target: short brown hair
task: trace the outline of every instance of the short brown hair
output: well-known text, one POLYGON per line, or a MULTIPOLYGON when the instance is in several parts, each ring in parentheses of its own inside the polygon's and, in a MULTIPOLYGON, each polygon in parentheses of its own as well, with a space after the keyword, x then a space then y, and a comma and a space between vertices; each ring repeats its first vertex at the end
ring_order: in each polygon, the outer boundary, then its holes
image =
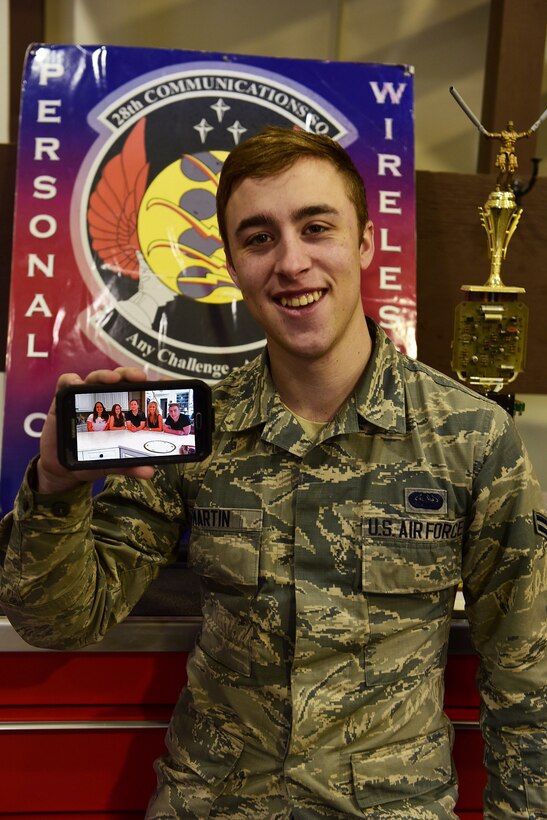
POLYGON ((264 178, 282 173, 301 158, 315 158, 330 162, 343 177, 346 185, 347 193, 355 208, 360 234, 368 221, 368 212, 365 185, 353 162, 345 150, 336 142, 329 137, 291 129, 271 126, 234 148, 227 158, 222 169, 216 198, 217 206, 217 217, 220 233, 228 257, 229 251, 226 224, 226 211, 229 199, 236 185, 247 178, 264 178))

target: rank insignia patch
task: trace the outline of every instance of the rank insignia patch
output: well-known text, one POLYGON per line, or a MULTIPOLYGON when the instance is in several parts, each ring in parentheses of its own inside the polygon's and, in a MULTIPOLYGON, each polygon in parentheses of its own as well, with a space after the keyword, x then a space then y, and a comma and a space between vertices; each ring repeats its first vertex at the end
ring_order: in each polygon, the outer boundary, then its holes
POLYGON ((544 514, 534 511, 533 515, 534 519, 534 526, 537 533, 543 537, 547 539, 547 518, 544 514))

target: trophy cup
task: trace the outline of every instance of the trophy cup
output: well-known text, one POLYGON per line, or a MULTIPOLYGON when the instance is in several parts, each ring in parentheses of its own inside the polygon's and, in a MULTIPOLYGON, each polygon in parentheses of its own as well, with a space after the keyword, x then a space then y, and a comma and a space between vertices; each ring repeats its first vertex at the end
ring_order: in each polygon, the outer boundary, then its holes
POLYGON ((481 223, 487 233, 490 273, 485 285, 464 285, 460 288, 467 296, 467 300, 456 306, 451 366, 460 379, 481 393, 495 399, 513 415, 515 408, 514 395, 497 395, 504 386, 514 381, 525 365, 528 322, 528 308, 518 297, 526 291, 521 287, 506 287, 501 278, 501 268, 510 241, 518 225, 522 212, 517 203, 514 190, 514 175, 517 168, 516 144, 518 140, 530 136, 547 116, 547 110, 527 131, 517 132, 510 120, 506 129, 499 132, 488 132, 468 107, 455 89, 451 87, 450 92, 473 123, 484 136, 501 141, 496 160, 498 175, 495 189, 491 192, 484 206, 479 208, 481 223))

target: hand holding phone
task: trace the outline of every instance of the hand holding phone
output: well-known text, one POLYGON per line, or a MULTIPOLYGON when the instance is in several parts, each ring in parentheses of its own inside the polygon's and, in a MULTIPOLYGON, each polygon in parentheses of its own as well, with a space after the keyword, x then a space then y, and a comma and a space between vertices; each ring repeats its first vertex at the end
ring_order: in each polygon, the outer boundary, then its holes
MULTIPOLYGON (((136 478, 149 479, 154 475, 154 466, 134 466, 115 469, 86 470, 76 473, 66 469, 59 460, 58 455, 56 404, 56 397, 54 397, 49 410, 40 439, 40 457, 37 464, 38 490, 45 493, 64 492, 76 487, 83 482, 92 482, 103 477, 109 473, 118 473, 132 476, 136 478)), ((60 376, 56 388, 57 393, 68 386, 83 385, 90 383, 100 383, 104 385, 113 385, 123 380, 128 382, 141 381, 147 377, 143 369, 135 367, 121 367, 114 370, 99 370, 91 372, 83 381, 78 374, 68 373, 60 376)))

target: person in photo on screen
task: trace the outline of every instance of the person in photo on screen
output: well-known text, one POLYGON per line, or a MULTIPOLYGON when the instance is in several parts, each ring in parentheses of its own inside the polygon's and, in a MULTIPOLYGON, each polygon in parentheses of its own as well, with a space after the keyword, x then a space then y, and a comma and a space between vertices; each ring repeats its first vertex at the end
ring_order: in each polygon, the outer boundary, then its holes
POLYGON ((126 421, 125 416, 119 403, 115 403, 112 408, 110 415, 109 422, 109 430, 118 429, 126 429, 126 421))
POLYGON ((138 401, 134 399, 129 402, 129 411, 125 413, 126 423, 126 428, 132 432, 137 432, 145 428, 146 420, 145 413, 140 409, 138 401))
POLYGON ((88 431, 91 432, 100 432, 108 429, 109 419, 109 415, 101 401, 97 401, 92 412, 87 418, 86 422, 88 431))
POLYGON ((158 406, 156 401, 150 401, 148 407, 145 429, 153 431, 162 432, 163 428, 163 420, 161 415, 158 411, 158 406))
POLYGON ((189 435, 191 428, 191 420, 189 416, 181 412, 180 406, 174 402, 169 405, 168 412, 168 416, 165 421, 163 427, 164 432, 176 435, 189 435))

